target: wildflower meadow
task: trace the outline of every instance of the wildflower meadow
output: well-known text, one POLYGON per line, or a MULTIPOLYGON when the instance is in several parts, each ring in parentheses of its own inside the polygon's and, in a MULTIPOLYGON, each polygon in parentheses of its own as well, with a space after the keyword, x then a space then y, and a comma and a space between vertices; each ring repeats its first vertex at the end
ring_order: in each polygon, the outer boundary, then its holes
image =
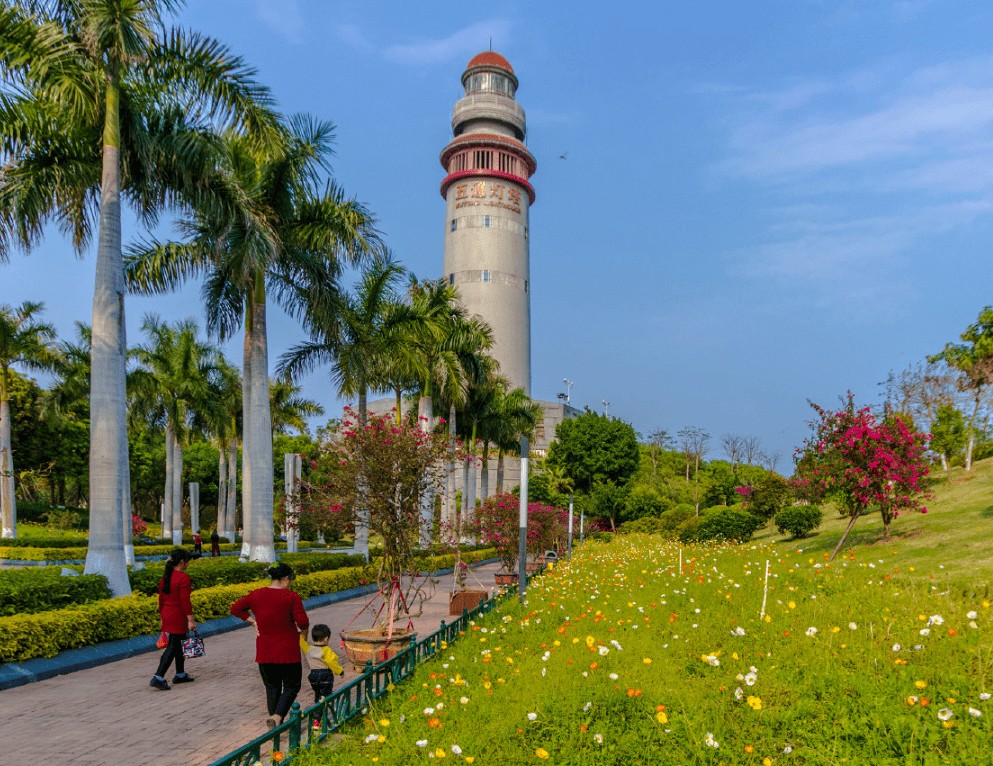
POLYGON ((828 564, 827 554, 783 553, 761 545, 680 546, 651 536, 632 535, 607 544, 591 542, 574 552, 573 558, 532 581, 524 605, 514 599, 472 625, 466 634, 365 711, 364 716, 324 747, 300 754, 300 764, 402 764, 444 761, 473 764, 792 764, 988 764, 991 750, 993 648, 990 644, 991 611, 988 591, 951 586, 942 573, 897 568, 877 551, 850 553, 828 564))

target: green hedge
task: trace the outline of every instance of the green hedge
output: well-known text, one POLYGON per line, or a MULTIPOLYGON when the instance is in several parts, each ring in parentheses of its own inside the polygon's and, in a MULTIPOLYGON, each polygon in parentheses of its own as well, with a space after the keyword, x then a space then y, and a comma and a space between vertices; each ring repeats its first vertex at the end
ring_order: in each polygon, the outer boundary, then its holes
POLYGON ((713 509, 700 518, 700 522, 695 531, 695 539, 702 541, 715 539, 736 540, 743 542, 749 541, 756 530, 765 525, 764 520, 746 511, 732 508, 717 510, 713 509))
POLYGON ((815 505, 792 506, 779 511, 774 518, 774 523, 781 534, 789 532, 793 539, 803 538, 810 532, 818 527, 822 521, 823 516, 819 507, 815 505))
MULTIPOLYGON (((18 662, 37 657, 50 657, 65 650, 148 634, 156 634, 161 630, 156 597, 134 594, 128 597, 105 600, 90 604, 36 614, 0 617, 0 662, 18 662)), ((294 582, 293 589, 304 598, 345 590, 372 581, 375 576, 374 566, 369 565, 301 575, 294 582)), ((191 599, 195 618, 200 622, 228 615, 232 602, 258 587, 256 582, 213 587, 193 592, 191 599)), ((425 571, 453 567, 455 559, 454 554, 420 560, 425 571)), ((463 560, 469 563, 496 556, 495 548, 463 554, 463 560)))
MULTIPOLYGON (((191 578, 193 591, 218 586, 253 582, 267 578, 266 570, 267 564, 243 564, 232 557, 224 559, 203 558, 193 562, 187 567, 186 574, 191 578)), ((279 561, 291 564, 298 576, 319 571, 330 571, 341 568, 358 566, 364 563, 364 556, 344 554, 282 554, 279 561)), ((149 595, 156 595, 164 570, 164 563, 149 566, 142 570, 128 572, 132 590, 149 595)))
MULTIPOLYGON (((53 561, 82 560, 86 558, 87 547, 37 548, 31 547, 15 548, 4 545, 0 550, 0 559, 31 561, 53 561)), ((149 556, 168 555, 174 549, 174 545, 148 545, 134 548, 137 556, 149 556)), ((229 552, 240 551, 241 544, 223 544, 219 546, 222 552, 229 552)), ((274 550, 285 551, 287 543, 277 542, 274 550)), ((309 548, 313 544, 309 541, 300 541, 299 548, 309 548)), ((208 542, 204 546, 204 553, 209 556, 210 546, 208 542)))
POLYGON ((82 604, 112 597, 106 577, 102 575, 63 576, 54 568, 35 568, 0 571, 0 615, 31 614, 64 608, 71 605, 82 604))
MULTIPOLYGON (((4 547, 26 548, 56 548, 85 547, 89 544, 85 538, 73 537, 20 537, 22 538, 6 539, 2 541, 4 547)), ((148 547, 161 547, 164 543, 159 542, 153 543, 139 542, 136 538, 133 542, 136 549, 144 549, 148 547)), ((183 545, 193 545, 193 539, 191 535, 185 535, 183 541, 183 545)), ((209 536, 204 536, 204 547, 209 546, 209 536)), ((228 543, 227 538, 221 537, 221 543, 228 543)))

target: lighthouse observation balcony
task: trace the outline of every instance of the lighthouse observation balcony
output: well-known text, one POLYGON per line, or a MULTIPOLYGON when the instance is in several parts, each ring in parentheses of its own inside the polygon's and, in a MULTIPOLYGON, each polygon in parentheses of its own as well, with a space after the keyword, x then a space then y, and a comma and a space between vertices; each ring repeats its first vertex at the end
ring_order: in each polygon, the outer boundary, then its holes
POLYGON ((474 120, 488 120, 501 122, 511 127, 514 131, 518 139, 523 141, 526 134, 526 122, 524 110, 517 102, 507 96, 485 93, 475 93, 464 97, 456 102, 453 111, 452 125, 453 133, 457 136, 461 134, 464 126, 467 122, 474 120))

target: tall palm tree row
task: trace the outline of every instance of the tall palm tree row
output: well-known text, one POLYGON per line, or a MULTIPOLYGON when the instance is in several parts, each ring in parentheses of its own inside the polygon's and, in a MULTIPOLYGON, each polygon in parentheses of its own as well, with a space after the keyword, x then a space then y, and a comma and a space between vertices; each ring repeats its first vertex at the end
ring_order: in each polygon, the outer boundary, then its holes
POLYGON ((172 290, 189 277, 203 276, 208 330, 224 340, 244 324, 243 393, 243 503, 246 552, 250 561, 274 561, 272 432, 266 316, 267 301, 272 298, 294 316, 333 299, 344 263, 357 264, 381 248, 373 217, 358 201, 346 199, 343 190, 331 180, 321 180, 332 152, 333 125, 299 114, 283 125, 278 146, 261 146, 259 142, 231 132, 225 136, 222 157, 205 182, 221 199, 237 203, 237 214, 232 214, 227 203, 193 209, 179 221, 185 241, 141 243, 128 254, 126 274, 133 291, 149 294, 172 290))
POLYGON ((16 365, 33 369, 50 369, 54 363, 56 331, 52 325, 40 322, 39 317, 43 310, 42 303, 25 302, 16 308, 8 305, 0 305, 0 523, 2 527, 2 538, 16 538, 17 532, 13 458, 11 447, 11 411, 9 399, 11 366, 16 365))
POLYGON ((100 2, 12 0, 0 8, 0 65, 9 88, 0 104, 0 142, 4 172, 0 193, 0 259, 5 259, 12 244, 28 248, 39 241, 48 222, 56 222, 80 253, 87 248, 97 219, 97 258, 92 327, 90 486, 90 532, 85 572, 105 574, 115 595, 129 594, 120 516, 125 491, 126 439, 126 351, 120 198, 125 195, 147 222, 175 202, 209 207, 220 200, 202 195, 204 171, 214 160, 213 127, 236 126, 264 140, 274 137, 276 121, 269 91, 255 82, 254 72, 217 41, 189 31, 166 28, 165 17, 181 7, 179 0, 104 0, 100 2))
POLYGON ((165 428, 167 458, 163 535, 170 534, 175 545, 182 545, 183 472, 183 450, 193 430, 203 430, 220 420, 223 410, 214 395, 217 387, 215 379, 221 375, 220 355, 216 348, 198 339, 198 327, 192 318, 171 325, 151 314, 145 318, 142 329, 149 338, 149 343, 135 348, 133 353, 141 368, 135 375, 136 402, 141 402, 140 408, 151 415, 151 420, 159 420, 165 428))

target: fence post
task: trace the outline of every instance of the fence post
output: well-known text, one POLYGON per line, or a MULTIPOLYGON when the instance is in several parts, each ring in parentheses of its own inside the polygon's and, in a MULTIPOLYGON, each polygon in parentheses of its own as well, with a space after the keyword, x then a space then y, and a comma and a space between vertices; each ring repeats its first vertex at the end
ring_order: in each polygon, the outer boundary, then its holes
POLYGON ((371 660, 367 660, 364 670, 364 675, 365 699, 363 700, 363 704, 368 704, 370 700, 374 699, 371 691, 372 687, 372 674, 373 666, 371 660))
POLYGON ((290 726, 288 734, 288 750, 292 752, 300 748, 301 734, 300 728, 301 720, 301 710, 299 702, 294 702, 291 708, 290 715, 290 726))

